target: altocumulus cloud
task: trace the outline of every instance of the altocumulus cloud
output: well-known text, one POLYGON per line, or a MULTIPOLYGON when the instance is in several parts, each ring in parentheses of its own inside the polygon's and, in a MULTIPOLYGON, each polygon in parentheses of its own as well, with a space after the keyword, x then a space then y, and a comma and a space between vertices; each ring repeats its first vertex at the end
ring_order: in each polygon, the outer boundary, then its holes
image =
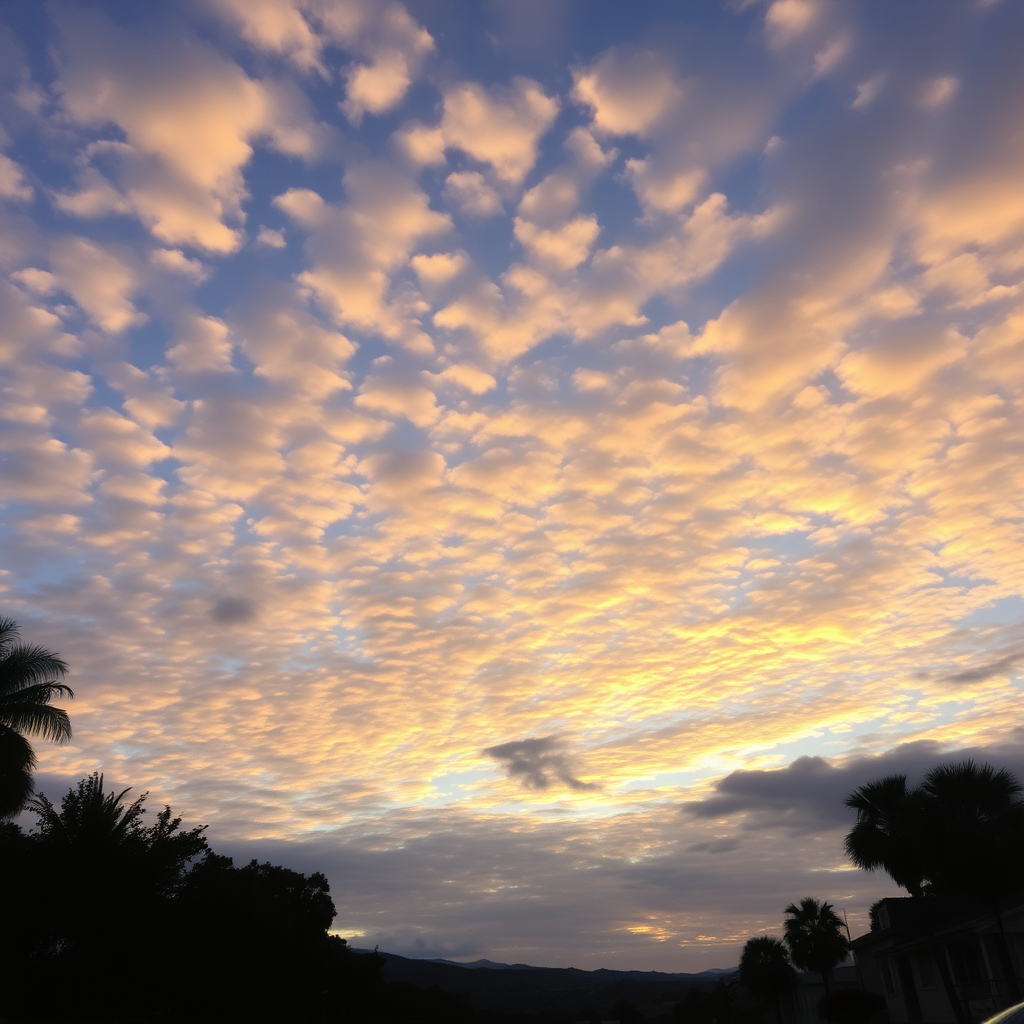
POLYGON ((209 827, 214 846, 329 872, 341 911, 337 927, 366 945, 552 963, 681 969, 733 964, 747 934, 777 927, 781 906, 808 893, 842 904, 856 929, 888 882, 852 871, 842 855, 846 792, 868 779, 967 753, 1016 768, 1024 641, 1024 178, 1024 6, 791 2, 680 4, 427 5, 336 0, 177 0, 134 7, 96 0, 75 4, 5 4, 0 14, 0 603, 31 639, 60 651, 73 667, 75 744, 39 749, 48 794, 96 769, 209 827))

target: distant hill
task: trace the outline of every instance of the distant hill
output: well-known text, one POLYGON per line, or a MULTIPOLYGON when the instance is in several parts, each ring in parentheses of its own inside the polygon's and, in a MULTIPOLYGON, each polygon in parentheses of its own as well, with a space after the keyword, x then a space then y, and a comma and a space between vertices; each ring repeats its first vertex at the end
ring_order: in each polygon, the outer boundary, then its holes
POLYGON ((423 990, 435 986, 444 991, 466 995, 477 1008, 507 1014, 558 1014, 589 1007, 602 1012, 622 999, 639 1006, 672 1003, 680 999, 690 988, 711 989, 724 977, 736 973, 736 969, 713 969, 695 974, 646 971, 621 971, 602 969, 587 971, 574 968, 549 968, 518 964, 497 963, 484 959, 466 963, 442 959, 413 959, 382 952, 385 959, 384 974, 385 981, 410 983, 423 990))

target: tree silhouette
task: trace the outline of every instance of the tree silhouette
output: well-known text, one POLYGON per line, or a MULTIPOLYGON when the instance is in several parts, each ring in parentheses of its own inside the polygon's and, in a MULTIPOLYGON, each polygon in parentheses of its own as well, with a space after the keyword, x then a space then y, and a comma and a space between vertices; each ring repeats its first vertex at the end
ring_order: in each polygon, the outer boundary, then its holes
POLYGON ((1007 940, 1001 909, 1002 896, 1008 890, 1022 888, 1020 865, 1024 862, 1024 803, 1020 798, 1023 786, 1009 771, 969 760, 937 766, 927 772, 921 788, 929 798, 928 834, 933 852, 928 889, 936 895, 970 896, 987 901, 995 915, 998 927, 995 942, 1012 999, 1019 1000, 1020 991, 1007 940))
POLYGON ((58 696, 74 697, 71 688, 57 680, 65 676, 69 666, 54 653, 40 646, 21 644, 19 626, 10 618, 0 618, 0 820, 14 817, 24 808, 31 797, 36 756, 25 734, 38 735, 58 743, 66 743, 71 735, 70 721, 66 711, 52 706, 51 701, 58 696))
POLYGON ((806 896, 799 905, 791 904, 785 908, 784 939, 793 963, 799 968, 821 973, 827 995, 830 990, 832 970, 845 959, 849 945, 843 930, 843 923, 828 903, 806 896))
POLYGON ((908 789, 906 775, 892 775, 860 787, 846 798, 845 805, 857 811, 857 821, 845 839, 845 851, 855 865, 869 871, 884 869, 897 884, 905 888, 913 895, 921 895, 927 871, 927 845, 924 834, 924 824, 926 813, 926 794, 919 788, 908 789))
POLYGON ((1020 866, 1024 859, 1024 805, 1020 798, 1023 786, 1007 769, 997 770, 989 764, 979 765, 969 759, 963 762, 936 766, 927 773, 921 788, 928 798, 927 831, 932 857, 928 870, 930 891, 938 895, 982 895, 991 897, 1003 889, 1020 885, 1020 866))
POLYGON ((857 820, 845 839, 845 849, 854 864, 868 870, 881 869, 912 895, 978 896, 1020 886, 1019 864, 1024 860, 1024 803, 1021 799, 1022 785, 1009 771, 969 760, 934 767, 927 773, 921 788, 908 788, 905 775, 890 776, 857 788, 844 803, 857 811, 857 820))
POLYGON ((795 972, 783 942, 772 936, 758 936, 748 939, 743 948, 739 966, 740 980, 755 997, 773 1006, 778 1024, 782 1024, 781 997, 792 985, 795 979, 795 972))
POLYGON ((1004 891, 1021 888, 1020 864, 1024 862, 1024 808, 1021 785, 1010 772, 970 760, 937 766, 928 771, 920 788, 908 788, 905 775, 890 776, 857 788, 844 802, 857 812, 857 820, 845 839, 845 850, 854 864, 867 870, 883 870, 899 885, 924 903, 918 904, 929 938, 929 948, 958 1021, 966 1021, 945 957, 934 938, 927 896, 973 897, 988 900, 1000 925, 996 944, 1013 998, 1021 995, 1011 963, 999 903, 1004 891))
POLYGON ((208 850, 202 827, 184 830, 167 806, 148 828, 144 823, 146 793, 127 805, 125 798, 129 791, 105 792, 103 774, 93 773, 67 792, 57 808, 44 796, 36 796, 28 806, 38 817, 38 831, 31 836, 35 860, 43 876, 51 879, 53 906, 47 934, 48 947, 62 951, 61 971, 79 987, 88 988, 90 977, 112 958, 133 965, 153 943, 152 933, 159 926, 166 928, 169 916, 169 898, 177 894, 192 862, 208 850))
POLYGON ((171 1021, 313 1021, 344 1019, 382 997, 382 956, 354 953, 340 937, 327 933, 336 912, 324 874, 305 874, 255 860, 241 868, 209 850, 203 827, 184 828, 168 806, 147 826, 144 794, 129 804, 126 790, 107 792, 101 773, 82 779, 56 806, 42 795, 29 805, 38 818, 38 829, 27 833, 11 822, 0 822, 0 908, 0 960, 6 976, 19 982, 4 989, 3 1019, 171 1021), (172 983, 142 987, 142 981, 126 987, 115 978, 150 978, 154 963, 172 983))
POLYGON ((191 862, 208 850, 203 826, 181 831, 181 817, 173 817, 168 805, 159 814, 154 825, 148 828, 142 823, 147 792, 126 807, 124 800, 131 787, 115 794, 104 792, 104 774, 94 773, 81 781, 62 798, 59 811, 44 795, 35 796, 27 806, 38 815, 38 836, 42 847, 62 875, 70 872, 91 874, 97 882, 105 875, 124 880, 160 895, 170 892, 182 879, 191 862))

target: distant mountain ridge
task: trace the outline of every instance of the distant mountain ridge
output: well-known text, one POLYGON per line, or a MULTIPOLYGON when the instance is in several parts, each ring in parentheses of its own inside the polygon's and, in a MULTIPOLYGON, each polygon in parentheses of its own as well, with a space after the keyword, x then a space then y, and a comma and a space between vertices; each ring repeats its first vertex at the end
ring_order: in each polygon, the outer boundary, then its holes
POLYGON ((648 975, 662 977, 700 978, 706 976, 717 976, 736 974, 740 968, 710 968, 700 972, 669 972, 629 970, 625 971, 606 968, 600 968, 589 970, 573 967, 548 967, 519 963, 511 964, 491 961, 485 958, 467 962, 440 958, 412 958, 379 950, 371 950, 366 948, 352 947, 354 952, 363 953, 378 952, 380 956, 416 963, 440 964, 465 969, 513 970, 532 971, 577 971, 583 973, 598 974, 648 975))
MULTIPOLYGON (((710 975, 715 977, 737 973, 739 968, 713 968, 694 973, 646 971, 620 971, 612 969, 600 968, 589 971, 577 968, 544 967, 520 963, 509 964, 482 959, 469 962, 463 962, 440 958, 425 958, 424 962, 448 965, 468 969, 547 971, 571 970, 594 974, 599 973, 633 975, 652 975, 674 977, 699 978, 710 975)), ((380 953, 385 957, 393 954, 380 953)))
POLYGON ((478 1008, 502 1013, 556 1015, 591 1007, 610 1008, 622 999, 637 1005, 664 1005, 679 1001, 691 987, 710 991, 720 980, 738 972, 738 968, 717 968, 695 973, 672 973, 652 971, 589 970, 501 963, 482 959, 465 963, 442 958, 415 959, 378 951, 385 960, 384 977, 387 982, 408 983, 422 989, 438 988, 442 991, 464 995, 478 1008))

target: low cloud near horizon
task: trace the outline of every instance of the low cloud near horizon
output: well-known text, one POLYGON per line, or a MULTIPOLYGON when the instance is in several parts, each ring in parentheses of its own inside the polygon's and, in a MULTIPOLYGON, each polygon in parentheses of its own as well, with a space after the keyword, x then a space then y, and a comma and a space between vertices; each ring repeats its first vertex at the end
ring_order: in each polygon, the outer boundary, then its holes
POLYGON ((0 603, 30 641, 54 648, 71 664, 73 743, 38 745, 41 784, 49 796, 94 769, 209 828, 215 849, 329 873, 344 934, 399 953, 689 971, 734 964, 746 935, 777 928, 782 906, 808 893, 827 897, 866 927, 866 906, 893 887, 843 862, 844 794, 868 778, 962 754, 1017 770, 1024 654, 1024 139, 1024 6, 1012 3, 896 6, 798 0, 632 8, 607 0, 445 6, 336 0, 279 0, 273 8, 232 0, 183 0, 131 10, 111 0, 4 6, 0 19, 0 603))

